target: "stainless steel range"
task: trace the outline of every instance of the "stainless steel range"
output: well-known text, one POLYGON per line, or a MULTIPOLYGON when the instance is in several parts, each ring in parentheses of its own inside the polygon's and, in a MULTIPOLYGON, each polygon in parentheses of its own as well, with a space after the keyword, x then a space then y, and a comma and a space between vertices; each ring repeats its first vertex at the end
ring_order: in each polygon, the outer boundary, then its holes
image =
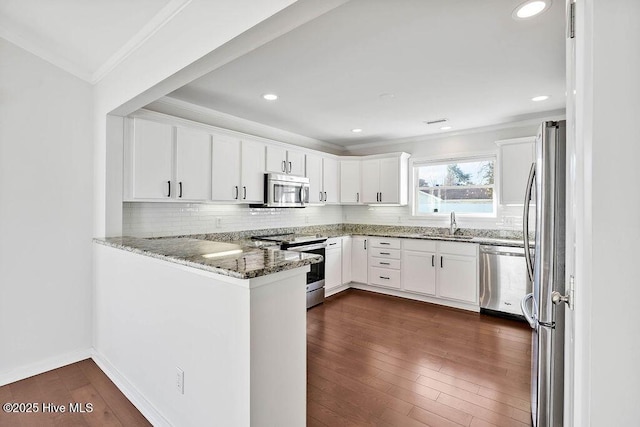
MULTIPOLYGON (((276 242, 280 245, 280 249, 314 254, 325 257, 326 242, 327 238, 319 235, 286 234, 282 235, 255 236, 251 239, 258 240, 276 242)), ((307 274, 307 282, 306 286, 307 294, 307 309, 324 302, 325 268, 324 260, 322 262, 310 265, 311 269, 307 274)))

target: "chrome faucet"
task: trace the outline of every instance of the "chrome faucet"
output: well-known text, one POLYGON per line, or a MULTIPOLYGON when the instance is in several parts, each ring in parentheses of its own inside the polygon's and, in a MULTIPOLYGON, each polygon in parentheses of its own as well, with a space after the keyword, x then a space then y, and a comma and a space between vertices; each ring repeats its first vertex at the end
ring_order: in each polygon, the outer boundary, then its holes
POLYGON ((455 235, 455 234, 458 229, 455 216, 455 212, 453 211, 451 211, 450 220, 450 227, 449 232, 451 236, 455 235))

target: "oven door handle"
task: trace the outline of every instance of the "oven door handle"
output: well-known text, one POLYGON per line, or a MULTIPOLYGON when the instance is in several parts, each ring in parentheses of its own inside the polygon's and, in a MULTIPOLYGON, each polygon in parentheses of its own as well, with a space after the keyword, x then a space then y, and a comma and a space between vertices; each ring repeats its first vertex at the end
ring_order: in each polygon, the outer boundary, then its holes
POLYGON ((301 252, 306 252, 312 250, 322 249, 326 248, 327 244, 325 243, 317 243, 319 244, 315 244, 302 246, 291 247, 286 250, 290 251, 301 252))

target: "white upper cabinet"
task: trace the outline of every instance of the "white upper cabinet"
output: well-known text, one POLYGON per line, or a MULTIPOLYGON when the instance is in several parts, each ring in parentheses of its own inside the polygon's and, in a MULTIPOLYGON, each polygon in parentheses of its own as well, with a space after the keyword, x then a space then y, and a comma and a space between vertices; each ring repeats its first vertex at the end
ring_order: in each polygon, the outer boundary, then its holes
POLYGON ((362 203, 361 190, 361 160, 340 160, 340 202, 343 204, 355 204, 362 203))
POLYGON ((290 174, 300 176, 305 176, 305 156, 304 152, 293 150, 288 150, 285 147, 273 145, 267 145, 266 154, 266 167, 268 172, 290 174))
POLYGON ((184 128, 177 128, 176 137, 177 154, 176 163, 177 198, 188 200, 208 200, 211 196, 211 137, 208 133, 184 128))
POLYGON ((535 137, 527 137, 508 140, 498 141, 496 143, 499 147, 500 187, 500 204, 523 204, 525 188, 532 163, 535 161, 535 137))
POLYGON ((213 134, 213 146, 212 201, 225 201, 247 203, 259 203, 263 202, 264 182, 265 144, 256 141, 242 140, 222 134, 213 134))
POLYGON ((309 178, 309 203, 320 203, 324 200, 322 176, 322 162, 323 160, 321 156, 309 154, 306 157, 306 177, 309 178))
POLYGON ((241 175, 242 201, 245 203, 264 203, 264 197, 265 152, 266 144, 260 142, 243 139, 241 143, 241 175))
POLYGON ((306 154, 306 177, 308 177, 310 182, 310 203, 320 203, 335 204, 339 203, 339 178, 338 161, 332 158, 311 154, 306 154))
POLYGON ((133 119, 133 142, 129 152, 131 156, 131 167, 130 176, 133 191, 132 198, 137 199, 167 199, 175 196, 175 185, 172 186, 173 176, 173 126, 166 124, 140 119, 133 119))
POLYGON ((408 161, 409 155, 405 153, 401 153, 382 157, 362 160, 362 202, 368 204, 395 204, 406 205, 408 201, 408 161))

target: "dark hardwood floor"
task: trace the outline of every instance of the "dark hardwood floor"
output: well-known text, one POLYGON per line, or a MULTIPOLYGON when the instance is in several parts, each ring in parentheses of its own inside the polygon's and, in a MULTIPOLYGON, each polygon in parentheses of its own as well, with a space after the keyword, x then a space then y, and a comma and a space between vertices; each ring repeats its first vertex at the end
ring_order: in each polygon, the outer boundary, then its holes
POLYGON ((531 418, 529 398, 530 388, 530 329, 524 323, 356 290, 349 290, 328 299, 325 303, 308 311, 307 318, 308 377, 307 426, 474 426, 529 426, 531 418))
POLYGON ((0 402, 4 404, 8 402, 23 403, 39 403, 39 413, 8 413, 0 410, 0 426, 24 427, 69 426, 147 426, 151 425, 90 358, 82 361, 4 386, 0 388, 0 402), (94 406, 92 412, 69 412, 69 403, 90 403, 94 406), (67 412, 43 412, 43 403, 65 406, 67 412))
MULTIPOLYGON (((529 426, 531 417, 529 404, 530 370, 530 330, 526 324, 358 290, 349 290, 326 300, 324 304, 308 311, 307 335, 308 365, 307 426, 395 426, 399 427, 448 426, 529 426)), ((39 402, 40 413, 20 414, 0 412, 0 426, 149 426, 148 422, 104 374, 91 359, 0 387, 0 402, 39 402), (93 403, 93 413, 42 413, 43 402, 68 406, 69 402, 93 403)))

